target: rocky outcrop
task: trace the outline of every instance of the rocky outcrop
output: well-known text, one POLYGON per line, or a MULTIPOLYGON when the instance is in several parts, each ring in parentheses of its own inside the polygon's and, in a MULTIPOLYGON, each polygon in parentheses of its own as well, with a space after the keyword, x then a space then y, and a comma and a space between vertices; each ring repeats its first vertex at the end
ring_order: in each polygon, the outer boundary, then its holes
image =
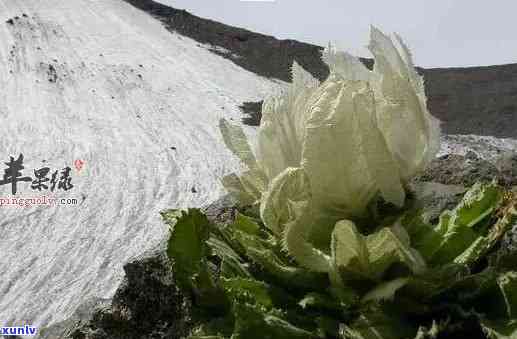
POLYGON ((242 112, 246 115, 242 120, 243 123, 250 126, 259 126, 262 116, 262 108, 263 100, 258 102, 245 102, 239 107, 242 112))
POLYGON ((72 316, 63 321, 54 324, 41 330, 38 337, 40 339, 49 339, 62 338, 69 334, 76 327, 80 324, 88 322, 92 320, 94 313, 98 310, 108 307, 111 302, 111 299, 92 298, 79 306, 72 316))
MULTIPOLYGON (((193 318, 190 299, 181 293, 175 284, 173 266, 166 253, 166 243, 164 240, 158 247, 143 254, 124 266, 125 277, 111 300, 99 299, 93 299, 80 306, 71 318, 41 330, 39 339, 175 339, 185 337, 195 324, 193 318)), ((235 216, 235 202, 227 195, 205 207, 204 212, 210 221, 223 224, 231 222, 235 216)))
POLYGON ((506 137, 517 138, 517 64, 506 65, 483 67, 457 68, 426 69, 424 73, 429 110, 432 114, 443 121, 444 132, 450 134, 466 134, 489 135, 501 138, 506 137))
POLYGON ((483 158, 471 150, 464 155, 454 154, 446 154, 433 160, 422 174, 422 175, 415 179, 416 181, 435 182, 447 185, 461 185, 467 187, 472 185, 478 181, 484 182, 488 182, 495 178, 498 180, 498 183, 506 187, 517 186, 517 153, 511 153, 505 152, 490 161, 483 158))
POLYGON ((447 154, 434 159, 422 174, 412 180, 409 186, 412 193, 418 197, 418 204, 425 209, 428 220, 434 223, 438 223, 438 217, 444 209, 453 209, 461 199, 467 188, 472 186, 477 182, 490 182, 495 178, 502 187, 510 188, 517 185, 517 157, 514 156, 508 157, 506 153, 490 161, 484 159, 472 151, 468 151, 465 155, 455 154, 447 154))
POLYGON ((174 339, 184 337, 191 328, 190 300, 183 295, 175 285, 172 265, 163 249, 154 253, 149 252, 124 266, 125 278, 119 287, 110 303, 103 303, 90 306, 90 310, 81 316, 76 315, 64 322, 42 330, 41 337, 49 339, 65 338, 82 339, 136 339, 161 338, 174 339))

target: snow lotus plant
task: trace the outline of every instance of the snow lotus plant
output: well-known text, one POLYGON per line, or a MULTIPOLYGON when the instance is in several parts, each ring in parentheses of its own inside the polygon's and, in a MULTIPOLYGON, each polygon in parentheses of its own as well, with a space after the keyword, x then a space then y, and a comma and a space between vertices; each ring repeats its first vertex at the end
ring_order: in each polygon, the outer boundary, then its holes
POLYGON ((242 204, 260 204, 260 215, 264 223, 276 236, 281 237, 288 252, 302 265, 313 270, 329 272, 332 265, 330 256, 323 253, 329 250, 332 230, 338 236, 344 222, 350 226, 350 221, 343 221, 335 228, 337 221, 363 217, 370 202, 379 194, 386 201, 400 207, 404 205, 405 195, 404 186, 407 181, 424 168, 435 155, 439 147, 439 123, 428 113, 422 78, 415 71, 409 52, 399 38, 394 42, 376 29, 372 27, 370 49, 376 61, 371 72, 356 57, 328 48, 323 58, 330 68, 329 78, 321 84, 295 62, 292 68, 292 83, 283 96, 269 98, 264 101, 256 155, 251 149, 241 129, 222 120, 220 125, 226 144, 249 168, 238 178, 234 173, 223 180, 225 187, 236 194, 242 204))
POLYGON ((427 110, 422 79, 415 71, 408 50, 397 36, 394 41, 372 27, 370 48, 376 60, 372 72, 351 55, 328 48, 323 57, 331 70, 328 79, 320 83, 294 62, 293 81, 284 95, 267 99, 264 103, 256 152, 252 150, 241 128, 222 120, 220 126, 226 145, 248 167, 241 175, 231 174, 223 179, 224 186, 237 197, 241 207, 229 224, 213 223, 198 209, 162 211, 162 217, 171 229, 167 252, 173 263, 177 286, 192 300, 193 316, 189 339, 230 338, 234 339, 277 338, 417 339, 432 338, 517 338, 517 253, 494 252, 506 231, 517 221, 517 197, 493 183, 479 183, 468 189, 456 207, 441 212, 437 222, 430 222, 425 204, 406 197, 405 185, 435 157, 438 146, 439 127, 427 110), (379 197, 388 203, 377 209, 379 197))

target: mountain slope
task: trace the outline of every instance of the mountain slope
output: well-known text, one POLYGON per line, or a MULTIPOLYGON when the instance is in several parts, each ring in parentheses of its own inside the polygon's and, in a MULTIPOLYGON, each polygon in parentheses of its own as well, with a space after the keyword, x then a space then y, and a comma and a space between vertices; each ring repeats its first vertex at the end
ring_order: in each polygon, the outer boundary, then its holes
MULTIPOLYGON (((203 46, 188 38, 171 34, 157 21, 145 13, 121 1, 62 0, 1 0, 0 5, 0 132, 0 162, 24 155, 22 175, 35 177, 33 170, 48 166, 52 172, 70 166, 73 188, 66 191, 62 189, 32 190, 27 182, 18 183, 17 198, 52 197, 77 199, 78 205, 16 207, 4 205, 0 207, 2 241, 0 245, 0 318, 3 323, 40 325, 63 319, 82 301, 90 296, 107 297, 112 295, 122 276, 122 263, 156 244, 166 233, 157 211, 171 207, 200 206, 218 197, 223 192, 218 180, 223 174, 238 169, 238 164, 224 146, 217 127, 218 119, 223 116, 237 121, 241 117, 237 106, 243 101, 260 99, 283 84, 257 76, 210 52, 203 46), (78 159, 85 162, 79 172, 72 163, 78 159)), ((10 185, 0 186, 0 197, 13 198, 10 185)))
MULTIPOLYGON (((505 138, 517 138, 517 64, 495 66, 460 68, 428 69, 418 69, 425 77, 429 111, 443 122, 443 131, 448 134, 472 134, 505 138)), ((182 10, 171 8, 152 0, 123 0, 160 20, 167 29, 217 47, 213 51, 230 59, 238 65, 258 74, 286 81, 290 80, 289 68, 293 60, 297 60, 308 71, 321 80, 327 77, 328 69, 319 57, 322 47, 292 40, 283 40, 198 17, 182 10)), ((371 68, 372 59, 362 59, 371 68)), ((418 55, 415 55, 415 62, 418 62, 418 55)))

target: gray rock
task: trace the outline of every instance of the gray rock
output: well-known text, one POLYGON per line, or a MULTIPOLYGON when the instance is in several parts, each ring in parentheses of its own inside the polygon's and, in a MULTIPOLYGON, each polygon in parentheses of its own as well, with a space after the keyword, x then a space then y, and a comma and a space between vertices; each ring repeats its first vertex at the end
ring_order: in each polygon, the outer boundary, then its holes
POLYGON ((229 193, 206 206, 201 209, 206 215, 209 220, 213 223, 223 224, 227 224, 233 222, 235 216, 236 210, 236 202, 229 193))
POLYGON ((465 156, 454 154, 448 154, 435 159, 431 163, 424 172, 416 181, 436 182, 447 185, 456 185, 471 186, 477 181, 490 181, 495 177, 501 176, 499 172, 494 164, 480 158, 474 152, 468 152, 465 156))
POLYGON ((191 304, 189 299, 183 295, 175 285, 172 265, 162 247, 159 251, 148 252, 124 266, 125 278, 119 287, 110 303, 104 302, 93 305, 84 305, 78 313, 72 318, 43 330, 44 338, 103 339, 146 339, 153 338, 174 339, 184 337, 191 329, 191 304))
POLYGON ((425 220, 434 224, 438 221, 439 216, 443 210, 453 208, 458 204, 467 188, 461 185, 447 185, 436 182, 413 182, 410 187, 419 205, 423 208, 424 220, 425 220))
MULTIPOLYGON (((194 324, 191 318, 191 303, 189 298, 183 295, 175 285, 173 267, 166 254, 166 238, 154 249, 147 251, 124 266, 125 278, 111 300, 101 299, 93 299, 79 307, 73 316, 64 321, 50 326, 41 330, 39 338, 50 339, 146 339, 150 338, 163 339, 174 339, 186 336, 194 324)), ((224 224, 232 221, 235 215, 235 202, 228 194, 202 208, 210 221, 224 224)))
POLYGON ((467 152, 467 155, 451 154, 447 154, 433 160, 426 170, 420 176, 413 180, 413 182, 436 182, 447 185, 462 185, 468 187, 479 181, 484 182, 489 182, 495 178, 500 184, 508 187, 517 185, 517 153, 509 152, 504 152, 499 156, 490 161, 482 158, 474 152, 467 152))

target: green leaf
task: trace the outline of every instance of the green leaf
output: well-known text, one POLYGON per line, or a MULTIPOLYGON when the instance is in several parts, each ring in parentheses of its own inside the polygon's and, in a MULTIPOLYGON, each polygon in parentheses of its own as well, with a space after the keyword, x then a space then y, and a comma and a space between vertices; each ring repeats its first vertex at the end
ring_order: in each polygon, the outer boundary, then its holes
POLYGON ((423 220, 423 210, 418 209, 414 211, 409 211, 400 219, 400 223, 407 231, 410 237, 412 247, 419 251, 424 259, 424 260, 428 261, 437 250, 443 238, 443 237, 439 230, 443 227, 442 225, 447 224, 450 217, 447 210, 440 215, 439 224, 436 228, 423 220))
POLYGON ((219 339, 226 339, 230 337, 233 332, 234 326, 234 319, 229 312, 222 317, 215 317, 209 314, 206 321, 196 325, 191 331, 190 335, 187 339, 206 339, 210 338, 219 339))
POLYGON ((403 278, 399 278, 382 283, 378 285, 364 296, 361 301, 364 303, 372 301, 377 301, 392 300, 394 297, 396 292, 401 288, 407 284, 410 278, 405 277, 403 278))
POLYGON ((255 280, 251 278, 232 278, 228 279, 224 278, 221 281, 222 286, 232 302, 245 302, 251 304, 260 306, 267 310, 271 309, 273 306, 273 302, 271 298, 269 290, 270 288, 266 283, 255 280))
POLYGON ((460 203, 451 211, 447 213, 447 218, 437 226, 437 231, 445 237, 441 245, 441 249, 453 243, 463 243, 457 240, 457 236, 460 232, 464 236, 468 235, 469 245, 476 239, 478 235, 483 235, 485 230, 474 230, 473 227, 488 215, 494 211, 500 204, 502 200, 502 189, 494 182, 487 184, 477 183, 470 188, 465 194, 460 203))
POLYGON ((480 258, 490 247, 490 243, 487 237, 478 237, 466 250, 454 259, 454 262, 460 264, 469 264, 474 262, 480 258))
POLYGON ((243 264, 237 261, 230 257, 227 257, 222 259, 221 266, 221 270, 220 275, 227 278, 234 277, 250 277, 251 275, 247 269, 249 265, 243 264))
POLYGON ((235 218, 235 220, 232 226, 236 229, 251 235, 254 235, 259 236, 260 232, 261 229, 259 225, 254 219, 243 214, 239 212, 237 212, 235 218))
POLYGON ((502 190, 494 180, 492 183, 488 184, 477 183, 474 185, 467 191, 459 205, 453 209, 450 224, 459 227, 472 227, 475 225, 498 207, 502 199, 502 190))
POLYGON ((497 283, 499 287, 504 298, 506 308, 506 312, 509 319, 517 319, 517 271, 510 271, 502 274, 497 278, 497 283))
POLYGON ((470 305, 473 307, 477 305, 476 309, 481 309, 486 313, 490 313, 498 316, 505 313, 500 311, 505 308, 502 304, 500 294, 496 283, 497 273, 493 268, 489 267, 479 273, 471 274, 467 274, 446 283, 434 296, 434 301, 439 300, 446 300, 450 303, 456 303, 464 305, 470 305))
POLYGON ((175 263, 174 267, 177 278, 184 286, 190 286, 194 276, 199 274, 203 271, 205 264, 205 260, 208 253, 208 248, 206 242, 209 238, 210 228, 208 219, 199 209, 189 209, 187 210, 168 210, 161 213, 163 219, 169 226, 171 231, 167 249, 168 257, 175 263))
POLYGON ((161 213, 163 219, 170 227, 171 231, 167 248, 167 255, 174 263, 175 278, 182 289, 186 291, 191 290, 196 298, 196 302, 201 306, 218 311, 224 310, 228 305, 225 296, 217 285, 208 265, 207 258, 210 252, 209 247, 207 242, 209 238, 211 225, 206 216, 198 209, 190 209, 186 210, 168 210, 161 213))
POLYGON ((220 276, 225 277, 250 277, 251 275, 248 270, 248 266, 238 254, 225 242, 221 240, 214 236, 211 236, 207 242, 213 253, 217 255, 221 260, 220 276))
POLYGON ((302 268, 285 264, 271 249, 264 249, 248 248, 247 253, 250 258, 261 267, 262 270, 270 276, 274 278, 277 283, 290 288, 311 289, 325 287, 328 285, 328 277, 323 273, 313 272, 302 268))
POLYGON ((220 231, 226 242, 228 242, 236 252, 248 258, 249 262, 256 266, 270 277, 274 277, 275 281, 283 286, 302 288, 313 288, 316 286, 324 286, 328 283, 328 279, 325 274, 313 272, 302 268, 291 265, 286 259, 285 255, 279 256, 279 249, 274 241, 269 238, 266 241, 262 236, 252 235, 242 231, 232 225, 230 225, 220 231))
POLYGON ((218 233, 219 237, 225 241, 233 250, 241 256, 246 257, 248 252, 247 249, 251 247, 259 249, 272 249, 275 245, 275 241, 270 235, 260 229, 257 230, 258 225, 252 223, 252 219, 242 215, 238 215, 236 219, 232 224, 226 225, 223 227, 217 227, 215 231, 218 233), (254 233, 258 231, 258 234, 254 233))
POLYGON ((281 318, 280 312, 264 312, 263 308, 245 303, 234 303, 235 329, 231 339, 260 339, 267 338, 274 339, 278 338, 287 339, 304 339, 317 338, 316 335, 304 329, 298 327, 281 318))
POLYGON ((422 304, 430 302, 435 297, 466 277, 470 275, 470 271, 463 265, 453 264, 432 268, 420 275, 410 277, 405 285, 401 287, 401 292, 402 294, 411 298, 422 304))
POLYGON ((492 322, 484 319, 480 321, 483 330, 488 339, 517 339, 517 320, 505 321, 492 322))
POLYGON ((378 278, 392 264, 397 261, 404 264, 416 274, 420 274, 424 272, 426 268, 425 262, 417 250, 413 249, 410 245, 410 240, 408 234, 403 228, 397 224, 391 227, 386 227, 373 234, 368 236, 366 240, 369 254, 370 268, 378 278))
POLYGON ((346 339, 406 339, 414 338, 417 331, 416 328, 397 314, 385 312, 380 308, 373 308, 364 311, 351 325, 343 325, 340 332, 341 338, 346 339))
POLYGON ((337 223, 332 234, 331 251, 332 261, 336 271, 340 273, 341 277, 346 280, 358 280, 371 279, 372 275, 370 268, 370 254, 367 247, 366 241, 366 237, 359 233, 354 223, 348 220, 342 220, 337 223))
POLYGON ((422 220, 422 217, 413 213, 402 218, 401 223, 409 232, 413 246, 423 255, 425 260, 434 266, 446 264, 454 261, 460 264, 467 264, 476 260, 495 244, 501 233, 490 229, 488 237, 484 238, 487 232, 486 227, 480 223, 484 220, 500 206, 502 201, 502 189, 493 181, 488 184, 477 183, 468 190, 461 201, 452 211, 446 210, 440 215, 439 224, 433 228, 422 220))
POLYGON ((515 207, 514 201, 510 200, 501 210, 501 215, 497 221, 489 230, 487 235, 479 238, 459 256, 455 258, 455 262, 465 264, 470 264, 475 262, 488 253, 504 235, 506 231, 514 225, 517 220, 517 211, 515 207))
POLYGON ((456 257, 460 255, 472 244, 477 240, 479 236, 472 228, 463 226, 456 226, 453 224, 449 224, 447 231, 443 236, 440 244, 436 247, 434 252, 429 260, 430 264, 436 266, 452 262, 456 257))
POLYGON ((334 338, 339 337, 339 330, 341 322, 333 318, 324 316, 319 316, 315 319, 317 326, 317 332, 320 337, 325 338, 329 337, 334 338))
POLYGON ((418 252, 409 245, 409 237, 406 232, 402 227, 396 225, 392 227, 385 227, 373 234, 365 236, 359 233, 354 223, 348 220, 343 220, 337 223, 333 233, 331 250, 333 263, 336 271, 344 282, 348 280, 356 281, 365 280, 380 280, 385 271, 394 263, 399 262, 404 264, 415 273, 419 274, 425 271, 426 267, 425 263, 418 252))

